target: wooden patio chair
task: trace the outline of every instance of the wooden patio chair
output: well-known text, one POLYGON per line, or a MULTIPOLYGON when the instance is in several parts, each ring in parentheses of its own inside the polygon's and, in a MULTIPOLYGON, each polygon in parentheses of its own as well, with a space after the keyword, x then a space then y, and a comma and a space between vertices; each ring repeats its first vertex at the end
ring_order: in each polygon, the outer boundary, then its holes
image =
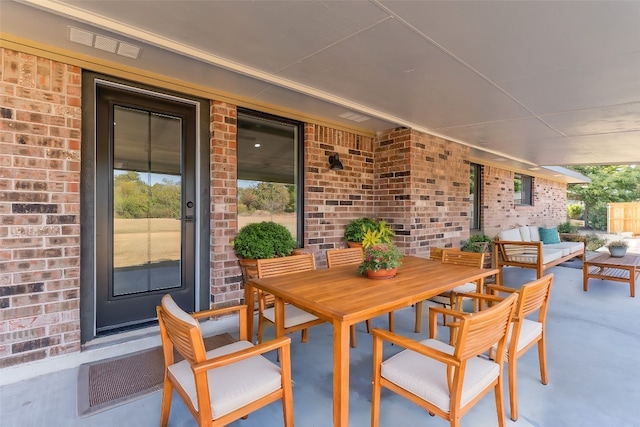
POLYGON ((294 426, 290 354, 290 338, 283 337, 255 346, 247 340, 246 322, 247 306, 242 305, 216 310, 201 311, 190 315, 179 307, 167 293, 157 308, 165 364, 160 426, 164 427, 168 425, 173 389, 180 396, 199 426, 224 426, 239 418, 246 418, 249 413, 278 400, 282 401, 284 425, 290 427, 294 426), (234 313, 239 315, 239 341, 205 352, 200 326, 197 319, 234 313), (275 350, 279 352, 280 367, 267 359, 262 354, 275 350), (174 348, 185 358, 174 364, 174 348))
MULTIPOLYGON (((327 266, 330 268, 345 265, 352 265, 356 266, 363 261, 363 250, 361 246, 352 248, 330 249, 326 251, 327 266)), ((355 348, 357 344, 355 325, 352 325, 350 331, 351 343, 351 347, 355 348)), ((393 332, 393 311, 388 314, 390 329, 393 332)), ((367 332, 371 333, 371 322, 367 318, 366 323, 367 332)))
POLYGON ((545 337, 546 333, 546 317, 553 278, 553 274, 547 274, 541 278, 530 282, 524 285, 518 290, 511 288, 495 285, 487 285, 487 292, 495 295, 515 293, 519 293, 519 298, 513 318, 510 332, 508 336, 506 353, 508 366, 510 409, 510 418, 515 422, 518 417, 517 392, 517 360, 528 350, 537 343, 540 374, 542 384, 548 384, 545 337), (537 313, 537 319, 526 318, 537 313))
MULTIPOLYGON (((258 278, 264 278, 305 271, 316 270, 314 254, 301 254, 296 255, 266 259, 261 259, 257 260, 258 278)), ((302 342, 307 342, 308 336, 308 328, 325 322, 316 316, 290 304, 284 304, 285 310, 284 316, 285 322, 284 329, 286 333, 290 333, 300 330, 302 331, 302 342)), ((275 326, 275 307, 269 304, 269 299, 273 300, 273 296, 257 289, 258 301, 258 343, 262 342, 265 323, 269 323, 275 326)))
POLYGON ((451 426, 460 426, 460 420, 485 394, 494 389, 499 427, 505 427, 502 374, 507 332, 518 296, 513 294, 485 310, 473 314, 437 307, 429 307, 430 339, 419 342, 377 328, 372 331, 374 337, 373 350, 373 381, 371 427, 379 427, 381 388, 384 387, 404 397, 428 411, 432 415, 437 415, 449 421, 451 426), (449 327, 457 329, 455 344, 447 344, 436 339, 436 325, 438 313, 454 318, 449 327), (383 362, 383 340, 406 349, 383 362), (484 354, 492 348, 498 342, 498 355, 495 360, 476 356, 484 354))
MULTIPOLYGON (((441 249, 441 262, 446 264, 472 266, 482 268, 484 261, 484 253, 466 252, 454 249, 441 249)), ((456 287, 450 291, 445 292, 428 299, 431 301, 443 305, 443 307, 452 307, 453 303, 452 295, 470 292, 482 292, 484 279, 479 279, 478 281, 466 283, 456 287)), ((421 301, 416 303, 415 308, 415 333, 421 332, 422 308, 423 301, 421 301)), ((445 316, 442 324, 446 326, 447 320, 445 316)))

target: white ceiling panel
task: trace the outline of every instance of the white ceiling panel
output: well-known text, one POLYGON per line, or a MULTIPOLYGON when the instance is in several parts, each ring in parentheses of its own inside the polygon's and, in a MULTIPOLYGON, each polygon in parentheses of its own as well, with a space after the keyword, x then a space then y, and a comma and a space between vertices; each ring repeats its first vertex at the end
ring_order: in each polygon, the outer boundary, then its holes
POLYGON ((310 0, 210 1, 0 0, 0 30, 5 38, 18 37, 122 64, 144 71, 208 87, 240 99, 251 99, 287 113, 291 111, 372 131, 404 126, 439 135, 474 147, 475 158, 503 156, 512 167, 525 168, 529 165, 566 164, 640 163, 640 1, 330 1, 310 0), (66 37, 70 25, 142 47, 140 58, 134 60, 71 42, 66 37), (349 110, 372 118, 355 124, 336 117, 349 110))
POLYGON ((568 136, 592 135, 613 133, 635 131, 640 131, 640 102, 624 104, 607 107, 573 111, 543 116, 542 119, 556 129, 568 136))
POLYGON ((626 2, 584 1, 431 1, 424 2, 407 1, 382 1, 385 6, 449 51, 492 80, 498 82, 544 73, 577 65, 589 58, 606 58, 640 51, 640 2, 630 1, 626 2))
POLYGON ((582 64, 572 67, 501 83, 502 87, 537 114, 545 114, 562 111, 568 111, 636 102, 640 99, 640 50, 636 53, 613 57, 606 60, 598 60, 592 59, 582 64))

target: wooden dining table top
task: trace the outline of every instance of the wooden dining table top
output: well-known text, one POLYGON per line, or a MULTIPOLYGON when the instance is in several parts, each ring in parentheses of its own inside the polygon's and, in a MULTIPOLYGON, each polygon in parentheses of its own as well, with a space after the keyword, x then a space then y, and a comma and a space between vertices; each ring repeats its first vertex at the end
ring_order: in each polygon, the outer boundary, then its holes
POLYGON ((251 279, 249 285, 257 287, 328 321, 336 320, 352 324, 422 301, 459 285, 498 273, 498 269, 482 269, 474 267, 446 264, 433 260, 412 256, 404 256, 395 278, 379 280, 370 279, 356 272, 356 265, 341 266, 328 269, 320 269, 260 279, 251 279))
MULTIPOLYGON (((499 274, 499 270, 456 265, 413 256, 405 256, 395 278, 379 280, 370 279, 357 273, 357 265, 349 265, 327 269, 320 269, 259 279, 250 279, 245 286, 245 301, 251 307, 253 303, 253 287, 275 295, 276 327, 276 336, 284 336, 284 303, 288 302, 333 324, 333 427, 345 427, 349 425, 349 349, 350 325, 399 309, 429 298, 468 282, 475 281, 494 274, 499 274)), ((247 330, 252 334, 253 314, 247 317, 247 330)))

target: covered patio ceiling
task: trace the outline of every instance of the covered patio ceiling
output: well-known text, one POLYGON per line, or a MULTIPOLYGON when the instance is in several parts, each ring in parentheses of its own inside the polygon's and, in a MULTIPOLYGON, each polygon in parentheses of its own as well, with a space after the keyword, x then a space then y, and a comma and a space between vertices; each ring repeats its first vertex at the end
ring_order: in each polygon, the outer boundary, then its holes
POLYGON ((473 161, 551 176, 570 182, 581 180, 553 166, 640 163, 640 2, 632 1, 507 1, 179 1, 21 0, 0 2, 0 31, 14 42, 23 39, 210 88, 246 107, 268 106, 286 116, 295 114, 372 132, 403 125, 471 146, 473 161))

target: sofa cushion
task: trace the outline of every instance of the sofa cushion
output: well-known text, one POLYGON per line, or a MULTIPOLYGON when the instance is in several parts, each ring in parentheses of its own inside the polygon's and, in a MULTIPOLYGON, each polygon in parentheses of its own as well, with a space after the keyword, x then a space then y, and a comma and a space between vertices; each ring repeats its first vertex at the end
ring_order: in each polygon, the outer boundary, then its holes
POLYGON ((513 229, 505 230, 504 230, 499 233, 499 240, 508 241, 523 241, 520 231, 518 228, 513 229))
MULTIPOLYGON (((508 255, 508 261, 532 264, 537 264, 537 254, 522 253, 517 255, 508 255)), ((543 258, 542 263, 546 264, 561 258, 563 254, 562 250, 543 247, 543 258)))
POLYGON ((531 237, 530 227, 528 226, 522 226, 518 228, 522 239, 522 241, 529 242, 532 240, 531 237))
POLYGON ((538 227, 536 226, 530 226, 530 231, 531 241, 541 241, 538 227))
POLYGON ((584 247, 584 244, 581 242, 563 242, 559 243, 547 245, 546 244, 545 248, 562 250, 563 256, 564 256, 581 251, 584 247))
POLYGON ((540 239, 545 245, 550 244, 556 244, 561 242, 557 228, 548 228, 540 227, 539 229, 540 239))

